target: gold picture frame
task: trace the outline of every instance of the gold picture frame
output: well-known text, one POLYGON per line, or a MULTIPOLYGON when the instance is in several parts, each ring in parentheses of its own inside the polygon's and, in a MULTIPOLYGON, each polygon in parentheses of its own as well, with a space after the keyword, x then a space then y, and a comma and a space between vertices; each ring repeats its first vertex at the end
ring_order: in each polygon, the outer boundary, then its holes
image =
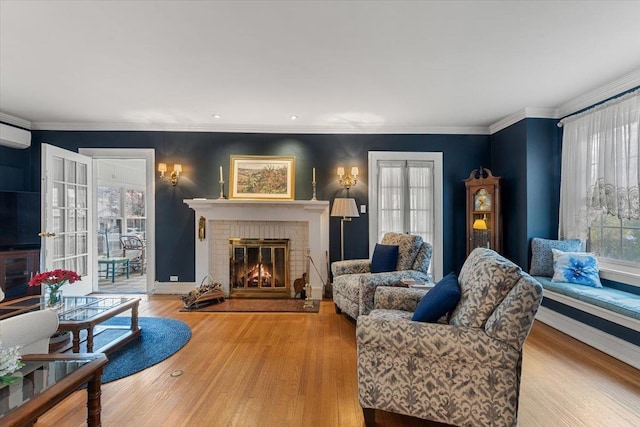
POLYGON ((232 155, 230 159, 229 199, 256 200, 280 200, 287 201, 294 200, 295 180, 295 156, 240 156, 232 155))

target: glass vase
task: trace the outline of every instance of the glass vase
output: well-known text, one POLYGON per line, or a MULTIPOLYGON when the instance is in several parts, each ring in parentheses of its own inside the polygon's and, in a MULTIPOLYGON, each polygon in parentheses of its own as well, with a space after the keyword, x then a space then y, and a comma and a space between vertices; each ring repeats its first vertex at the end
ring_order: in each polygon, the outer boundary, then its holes
POLYGON ((47 308, 51 308, 55 309, 63 306, 63 294, 62 289, 55 289, 48 286, 45 290, 45 305, 47 308))

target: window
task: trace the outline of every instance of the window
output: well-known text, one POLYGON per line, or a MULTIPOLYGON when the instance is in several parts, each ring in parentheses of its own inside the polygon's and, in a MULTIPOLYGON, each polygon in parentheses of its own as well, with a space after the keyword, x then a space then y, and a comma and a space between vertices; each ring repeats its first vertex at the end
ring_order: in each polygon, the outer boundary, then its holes
POLYGON ((585 242, 588 250, 597 254, 607 277, 606 269, 613 274, 626 274, 627 278, 619 276, 611 279, 640 284, 640 211, 639 204, 640 168, 640 91, 635 91, 603 104, 592 109, 564 120, 559 233, 561 238, 578 238, 585 242))
POLYGON ((591 224, 589 229, 588 250, 595 253, 600 257, 612 260, 633 263, 638 263, 640 259, 640 220, 621 219, 609 214, 600 214, 591 224))
POLYGON ((134 235, 142 240, 145 240, 146 225, 145 202, 145 194, 143 190, 136 190, 130 189, 125 191, 125 205, 126 229, 123 234, 130 235, 134 235))
POLYGON ((378 190, 378 224, 377 242, 388 232, 409 233, 419 235, 427 242, 433 242, 433 161, 385 161, 381 160, 377 162, 378 190))
POLYGON ((416 234, 421 236, 433 246, 433 256, 430 268, 435 280, 439 279, 442 275, 442 153, 412 152, 369 152, 369 190, 370 212, 369 226, 370 252, 386 232, 396 232, 416 234))

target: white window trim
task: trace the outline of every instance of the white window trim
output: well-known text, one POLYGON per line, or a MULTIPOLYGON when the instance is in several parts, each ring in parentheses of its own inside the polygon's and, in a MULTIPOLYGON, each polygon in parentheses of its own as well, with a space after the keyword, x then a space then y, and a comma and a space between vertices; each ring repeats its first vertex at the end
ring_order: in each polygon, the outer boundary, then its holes
POLYGON ((369 251, 371 256, 377 242, 378 218, 377 219, 378 205, 378 201, 377 197, 378 193, 377 162, 381 160, 408 160, 431 161, 434 163, 434 179, 433 183, 434 199, 434 242, 429 242, 433 247, 433 252, 431 264, 433 280, 438 281, 442 277, 443 269, 443 213, 442 209, 443 201, 443 152, 402 152, 380 151, 370 151, 368 154, 368 168, 369 190, 368 194, 369 204, 369 251))
POLYGON ((640 269, 635 265, 630 265, 630 263, 617 262, 614 260, 602 258, 598 257, 598 264, 600 272, 600 277, 605 279, 614 281, 628 285, 640 287, 640 269))

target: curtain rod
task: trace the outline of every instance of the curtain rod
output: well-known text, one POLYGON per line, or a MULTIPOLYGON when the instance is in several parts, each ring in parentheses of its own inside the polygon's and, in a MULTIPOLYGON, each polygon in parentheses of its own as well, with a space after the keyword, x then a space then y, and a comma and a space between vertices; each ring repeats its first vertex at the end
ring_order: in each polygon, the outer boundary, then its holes
POLYGON ((571 121, 583 116, 608 107, 616 104, 622 102, 627 99, 640 94, 640 87, 637 87, 628 92, 611 99, 602 102, 586 109, 587 110, 582 111, 563 117, 557 124, 558 127, 562 128, 567 120, 571 121))

